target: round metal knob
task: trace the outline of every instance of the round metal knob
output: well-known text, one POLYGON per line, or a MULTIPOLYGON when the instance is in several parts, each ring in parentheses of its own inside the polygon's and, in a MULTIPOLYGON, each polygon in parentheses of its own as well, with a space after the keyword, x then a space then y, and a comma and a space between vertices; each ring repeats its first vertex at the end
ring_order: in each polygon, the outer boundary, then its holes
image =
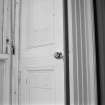
POLYGON ((55 58, 58 59, 63 59, 63 55, 62 52, 56 52, 54 55, 55 58))

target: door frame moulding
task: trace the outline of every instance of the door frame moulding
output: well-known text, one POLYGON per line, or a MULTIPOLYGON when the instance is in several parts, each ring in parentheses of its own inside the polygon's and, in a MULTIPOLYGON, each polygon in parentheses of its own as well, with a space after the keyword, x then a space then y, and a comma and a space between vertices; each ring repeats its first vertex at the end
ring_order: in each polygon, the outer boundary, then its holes
MULTIPOLYGON (((97 91, 96 76, 96 59, 95 46, 94 29, 93 11, 93 5, 91 0, 73 0, 72 3, 72 30, 73 46, 73 70, 74 71, 70 70, 70 81, 73 83, 70 83, 70 84, 74 85, 69 87, 73 89, 72 90, 70 94, 71 100, 72 98, 71 103, 72 105, 77 104, 81 104, 81 98, 82 100, 82 104, 91 104, 96 105, 97 101, 97 96, 96 89, 97 91), (86 87, 87 89, 83 88, 85 87, 84 78, 84 74, 87 75, 86 79, 87 83, 86 87), (87 96, 86 102, 88 103, 85 103, 84 98, 85 92, 87 94, 86 98, 87 96), (82 81, 81 85, 80 82, 80 81, 82 81), (86 90, 87 92, 83 91, 86 90), (86 73, 84 72, 85 70, 86 72, 86 73), (81 87, 82 89, 79 88, 81 87), (83 26, 84 24, 84 28, 83 26), (85 60, 85 64, 84 62, 85 60), (81 65, 81 67, 79 66, 81 65), (81 77, 79 76, 81 75, 81 77), (84 54, 86 55, 83 55, 84 54), (81 61, 81 64, 80 63, 81 61), (80 73, 81 71, 81 74, 80 73)), ((70 29, 69 32, 71 31, 70 29)))
MULTIPOLYGON (((69 41, 72 41, 70 40, 69 39, 69 28, 68 21, 69 23, 68 16, 68 6, 69 8, 68 4, 68 0, 63 0, 63 6, 64 4, 63 9, 63 15, 64 27, 63 25, 64 29, 64 49, 65 55, 64 53, 65 58, 64 56, 65 60, 64 58, 65 70, 65 100, 66 98, 65 102, 66 100, 65 104, 68 105, 70 105, 70 81, 69 74, 70 76, 69 69, 69 64, 70 66, 69 59, 69 54, 70 56, 69 51, 73 49, 71 48, 73 47, 69 46, 69 41)), ((71 6, 71 1, 69 2, 70 4, 71 6)))
POLYGON ((11 45, 11 8, 10 4, 11 6, 11 1, 9 0, 3 0, 3 17, 2 21, 3 19, 2 24, 2 39, 3 43, 1 44, 3 44, 2 49, 2 53, 0 55, 1 56, 0 61, 2 63, 1 67, 3 64, 3 68, 1 70, 3 78, 2 77, 3 81, 3 103, 2 103, 3 105, 6 104, 11 105, 11 94, 12 96, 11 85, 10 86, 11 82, 10 79, 11 81, 11 53, 10 49, 11 45), (6 43, 6 41, 7 37, 10 41, 10 43, 8 45, 8 53, 6 53, 6 46, 7 48, 6 43))
POLYGON ((68 19, 68 24, 67 22, 68 26, 68 41, 69 39, 68 44, 68 50, 69 58, 68 56, 69 62, 69 73, 68 71, 69 75, 69 87, 70 91, 69 89, 69 95, 70 105, 74 105, 74 92, 73 94, 74 90, 74 86, 73 75, 73 32, 72 27, 73 29, 72 24, 73 24, 72 19, 72 0, 67 0, 67 5, 68 11, 67 9, 68 19))
POLYGON ((12 78, 13 76, 12 85, 12 104, 15 105, 19 105, 19 86, 18 85, 20 81, 19 78, 20 74, 19 71, 19 67, 20 53, 19 54, 20 50, 20 44, 19 46, 20 35, 20 8, 21 2, 20 4, 21 0, 13 0, 12 4, 14 5, 12 5, 14 10, 12 11, 13 13, 14 21, 13 19, 14 25, 14 33, 15 47, 15 56, 14 54, 12 58, 13 62, 12 68, 13 70, 13 74, 12 78))

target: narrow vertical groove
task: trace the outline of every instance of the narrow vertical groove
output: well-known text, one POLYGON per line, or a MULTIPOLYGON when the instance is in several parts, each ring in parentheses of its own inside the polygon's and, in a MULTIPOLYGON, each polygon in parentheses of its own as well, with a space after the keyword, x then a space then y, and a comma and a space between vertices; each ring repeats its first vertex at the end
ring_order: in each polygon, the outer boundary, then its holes
POLYGON ((18 27, 19 27, 19 30, 18 31, 19 31, 19 40, 18 41, 19 44, 18 44, 19 47, 18 47, 18 104, 21 105, 21 86, 20 86, 21 79, 20 78, 21 78, 20 76, 22 76, 20 75, 21 71, 20 71, 20 63, 21 63, 21 60, 20 60, 20 45, 21 45, 21 15, 22 15, 22 0, 19 0, 18 21, 19 22, 19 26, 18 27), (19 77, 20 77, 20 78, 19 77), (20 79, 20 80, 19 79, 20 79))
POLYGON ((88 58, 87 60, 87 56, 86 52, 87 54, 86 50, 87 52, 86 39, 86 35, 87 37, 86 32, 86 26, 85 28, 86 23, 85 18, 85 13, 87 13, 83 11, 85 11, 85 0, 81 0, 81 17, 82 31, 82 40, 83 38, 82 43, 83 43, 82 46, 83 46, 82 50, 83 54, 82 53, 83 57, 83 85, 84 91, 83 89, 84 93, 83 96, 84 94, 83 98, 84 96, 83 102, 84 100, 84 104, 87 104, 87 88, 88 90, 87 85, 88 87, 87 82, 87 64, 86 66, 87 62, 88 58))
MULTIPOLYGON (((88 33, 89 35, 88 30, 88 24, 87 26, 88 20, 88 15, 86 14, 85 13, 86 17, 85 15, 86 21, 85 20, 86 23, 85 23, 86 25, 86 29, 87 37, 87 51, 88 61, 87 59, 88 63, 87 61, 88 65, 88 97, 89 95, 88 99, 89 101, 88 101, 90 105, 91 103, 91 99, 90 101, 91 98, 90 99, 91 94, 90 89, 91 89, 90 84, 90 80, 91 82, 90 77, 90 70, 89 57, 89 40, 88 33)), ((87 13, 88 12, 87 9, 88 8, 87 3, 88 0, 86 0, 86 5, 84 6, 86 6, 85 10, 87 10, 85 12, 87 13)))
POLYGON ((86 50, 86 66, 87 80, 87 105, 91 104, 89 102, 89 90, 88 85, 89 87, 89 80, 88 82, 89 77, 88 79, 89 74, 88 72, 89 70, 89 69, 88 65, 89 67, 88 63, 89 59, 88 61, 88 51, 87 46, 88 48, 87 35, 88 35, 87 32, 86 17, 86 0, 84 0, 84 18, 85 22, 84 20, 85 24, 84 22, 85 26, 85 36, 86 50))
POLYGON ((87 5, 87 22, 88 24, 87 25, 88 35, 89 33, 88 38, 88 46, 89 52, 88 50, 89 56, 89 76, 90 77, 89 80, 90 78, 89 83, 90 88, 89 86, 90 91, 89 89, 90 93, 89 96, 90 94, 89 101, 90 99, 90 104, 94 104, 94 96, 93 95, 94 91, 93 87, 94 89, 94 81, 93 83, 94 79, 94 72, 93 74, 94 70, 93 59, 93 46, 92 33, 92 26, 91 22, 92 24, 91 16, 90 5, 90 1, 88 0, 87 1, 87 2, 89 5, 87 5))
POLYGON ((74 82, 73 75, 74 75, 73 72, 74 72, 73 69, 74 71, 73 66, 73 61, 74 63, 73 54, 73 35, 74 37, 73 28, 74 27, 73 24, 75 23, 73 17, 72 19, 72 14, 74 16, 72 12, 73 9, 72 4, 73 6, 72 1, 73 0, 69 0, 68 3, 68 21, 69 25, 68 23, 69 27, 69 61, 70 59, 69 66, 70 64, 69 69, 70 74, 69 72, 70 75, 69 77, 70 83, 69 81, 70 85, 70 105, 74 105, 74 82))
POLYGON ((77 104, 79 105, 79 86, 78 73, 78 49, 77 51, 78 47, 78 41, 77 37, 78 39, 77 34, 77 9, 76 0, 75 1, 75 17, 76 29, 76 53, 77 65, 77 97, 78 99, 77 104))
MULTIPOLYGON (((92 58, 91 56, 92 60, 91 67, 90 72, 91 70, 91 78, 93 78, 92 81, 92 87, 91 94, 92 92, 91 96, 91 100, 92 104, 96 104, 95 101, 96 103, 95 98, 95 92, 96 88, 95 79, 96 81, 95 76, 95 71, 96 73, 95 69, 96 71, 95 67, 94 56, 95 58, 94 45, 94 38, 93 31, 94 33, 93 24, 93 20, 92 15, 93 17, 92 10, 92 4, 91 0, 89 0, 89 8, 90 18, 89 19, 91 26, 90 30, 91 34, 90 33, 91 37, 90 35, 91 41, 90 39, 92 47, 91 45, 90 47, 91 54, 92 58), (92 50, 91 51, 91 49, 92 49, 92 50)), ((91 60, 91 59, 90 59, 90 60, 91 60)))
MULTIPOLYGON (((82 16, 82 11, 83 7, 81 10, 81 1, 79 0, 79 4, 80 18, 80 34, 81 40, 80 38, 81 46, 81 66, 82 80, 82 94, 81 92, 82 96, 82 105, 84 105, 84 85, 83 87, 84 83, 84 79, 83 76, 84 78, 83 71, 84 69, 83 68, 84 64, 83 66, 84 62, 83 64, 83 45, 84 43, 83 42, 84 38, 83 40, 83 35, 82 30, 83 32, 82 25, 83 20, 81 16, 82 16)), ((84 50, 85 50, 85 49, 84 48, 84 50)))
MULTIPOLYGON (((12 75, 13 77, 13 58, 11 50, 10 50, 10 105, 14 104, 11 102, 13 102, 12 97, 13 99, 12 95, 13 89, 12 91, 13 87, 13 83, 12 85, 13 79, 12 75)), ((12 42, 10 42, 12 45, 13 32, 13 20, 12 22, 13 18, 13 14, 12 11, 13 7, 12 2, 13 4, 13 0, 9 0, 11 1, 9 3, 11 4, 9 6, 10 10, 9 8, 10 12, 10 41, 12 42)), ((11 45, 10 44, 10 49, 11 49, 11 45)))
POLYGON ((75 2, 77 1, 73 0, 72 1, 72 20, 73 18, 72 22, 73 20, 72 25, 73 29, 72 27, 73 33, 73 73, 74 87, 74 105, 78 105, 79 104, 78 101, 78 95, 77 82, 78 81, 77 78, 77 52, 76 41, 77 37, 76 39, 77 35, 76 37, 77 33, 77 29, 76 22, 76 3, 75 2))
POLYGON ((81 1, 78 0, 77 3, 77 30, 78 36, 77 34, 78 42, 78 76, 79 90, 79 105, 82 105, 82 100, 83 102, 82 97, 82 92, 83 94, 82 89, 83 91, 82 86, 82 61, 81 58, 82 60, 81 52, 82 54, 81 49, 82 51, 81 42, 81 25, 80 21, 81 23, 80 18, 80 14, 81 16, 80 11, 80 7, 79 2, 81 1))
POLYGON ((94 73, 94 80, 95 84, 93 85, 95 85, 95 89, 94 93, 95 97, 94 100, 95 98, 95 103, 96 105, 98 101, 97 100, 97 83, 96 79, 97 81, 96 72, 96 51, 95 53, 96 49, 95 46, 96 48, 95 43, 95 33, 94 20, 94 14, 93 1, 90 1, 91 6, 90 4, 91 9, 91 13, 92 23, 92 33, 93 47, 93 56, 94 70, 95 70, 94 73))

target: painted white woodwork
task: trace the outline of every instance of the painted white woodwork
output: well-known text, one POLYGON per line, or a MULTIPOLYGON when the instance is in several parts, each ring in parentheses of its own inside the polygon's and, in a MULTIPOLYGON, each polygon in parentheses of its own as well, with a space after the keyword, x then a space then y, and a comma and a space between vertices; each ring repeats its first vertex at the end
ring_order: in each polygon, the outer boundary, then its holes
POLYGON ((19 70, 18 72, 19 68, 19 57, 20 51, 19 53, 20 49, 19 51, 20 48, 19 45, 20 41, 19 43, 20 39, 19 37, 20 31, 19 32, 20 24, 20 15, 21 17, 20 12, 20 0, 16 0, 16 1, 13 0, 12 3, 13 4, 12 7, 13 5, 12 9, 14 9, 12 13, 14 22, 13 21, 14 27, 14 31, 15 45, 15 54, 12 58, 13 62, 12 69, 13 67, 13 72, 12 79, 13 77, 12 82, 12 104, 15 105, 20 105, 18 104, 19 102, 18 103, 19 95, 18 93, 20 92, 18 91, 19 89, 18 81, 19 83, 18 79, 19 81, 18 75, 19 77, 19 70))
POLYGON ((64 86, 64 71, 65 73, 64 67, 64 63, 63 59, 58 60, 54 58, 54 56, 55 52, 59 51, 63 53, 64 55, 64 49, 63 47, 64 43, 63 39, 64 35, 63 28, 63 0, 21 0, 21 5, 20 30, 20 38, 19 42, 20 46, 19 59, 19 78, 18 83, 19 81, 19 105, 65 105, 64 86))
POLYGON ((0 105, 10 105, 9 102, 9 97, 10 99, 9 94, 9 70, 8 61, 7 57, 3 59, 0 59, 0 105))
MULTIPOLYGON (((6 53, 6 47, 8 46, 9 48, 10 44, 10 41, 8 45, 6 43, 6 39, 10 39, 8 40, 11 41, 11 4, 10 6, 11 0, 3 0, 4 4, 4 9, 3 13, 4 11, 3 24, 3 31, 2 29, 3 33, 3 53, 2 51, 3 54, 6 53)), ((8 47, 8 54, 10 52, 8 47)))
POLYGON ((88 10, 87 8, 87 13, 86 18, 87 16, 86 20, 87 18, 87 24, 88 22, 87 27, 87 32, 89 32, 89 34, 87 34, 87 39, 89 39, 87 42, 87 43, 89 47, 89 65, 90 73, 89 71, 90 78, 89 76, 90 80, 90 88, 91 86, 90 93, 90 101, 92 105, 97 105, 97 83, 96 79, 97 81, 96 74, 96 58, 95 53, 96 55, 95 50, 95 39, 94 24, 94 17, 93 13, 94 15, 93 6, 93 2, 90 0, 88 1, 87 2, 86 0, 85 5, 88 3, 91 4, 87 6, 88 10))
MULTIPOLYGON (((70 95, 71 98, 70 99, 71 105, 97 105, 97 101, 96 82, 96 75, 95 52, 95 48, 94 31, 94 27, 93 12, 93 8, 92 1, 90 0, 72 0, 72 32, 71 30, 71 26, 69 23, 69 37, 73 39, 72 43, 73 45, 73 72, 71 68, 70 71, 70 79, 71 83, 70 88, 71 88, 70 95), (71 31, 72 33, 72 38, 71 35, 71 31)), ((71 17, 70 10, 68 10, 69 17, 71 20, 71 17)), ((70 9, 70 4, 69 6, 68 4, 69 8, 68 9, 70 9)), ((70 47, 72 46, 71 44, 70 47)))
POLYGON ((3 15, 4 17, 3 11, 4 7, 3 0, 0 0, 0 53, 2 53, 2 48, 3 44, 2 46, 3 33, 3 15))
POLYGON ((0 49, 2 49, 2 54, 0 54, 0 105, 10 105, 10 72, 11 68, 10 70, 11 65, 11 61, 10 57, 11 59, 10 48, 10 42, 8 45, 8 54, 6 54, 6 39, 9 38, 10 40, 11 31, 10 22, 11 24, 10 19, 10 0, 3 0, 3 1, 1 0, 0 3, 1 6, 0 7, 1 9, 3 6, 3 12, 2 10, 3 15, 2 20, 2 27, 0 25, 0 31, 1 29, 2 28, 2 38, 0 37, 2 40, 1 43, 2 41, 2 48, 0 45, 0 49))
POLYGON ((0 54, 0 61, 2 61, 8 59, 8 54, 0 54))
POLYGON ((4 63, 0 62, 0 104, 2 105, 3 103, 3 73, 4 75, 3 71, 4 69, 3 68, 3 64, 4 63))
POLYGON ((73 74, 73 34, 72 27, 73 29, 72 24, 74 24, 72 21, 72 0, 68 0, 68 24, 69 22, 68 27, 68 31, 69 29, 68 33, 69 37, 68 35, 69 39, 69 74, 70 72, 69 76, 71 77, 69 77, 70 83, 70 105, 74 105, 74 87, 73 74))

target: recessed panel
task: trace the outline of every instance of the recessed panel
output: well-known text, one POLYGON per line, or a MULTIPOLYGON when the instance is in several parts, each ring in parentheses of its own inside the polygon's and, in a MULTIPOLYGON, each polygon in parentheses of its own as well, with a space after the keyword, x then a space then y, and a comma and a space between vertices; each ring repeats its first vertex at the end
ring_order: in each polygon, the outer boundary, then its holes
POLYGON ((28 75, 28 77, 26 79, 27 93, 26 93, 28 97, 28 100, 30 101, 28 101, 30 105, 34 104, 37 105, 46 105, 55 104, 55 84, 54 71, 52 70, 46 70, 48 69, 41 71, 43 70, 37 69, 39 70, 27 71, 28 75))
POLYGON ((55 80, 53 79, 55 79, 54 76, 54 71, 52 70, 46 70, 48 69, 44 70, 46 69, 42 70, 43 69, 40 70, 39 68, 38 70, 35 70, 31 71, 33 70, 30 71, 29 69, 28 74, 27 80, 28 82, 28 86, 32 88, 37 88, 50 89, 54 89, 55 86, 54 85, 55 80))
POLYGON ((40 89, 36 88, 38 89, 32 88, 29 89, 29 95, 30 93, 29 97, 30 95, 29 100, 29 104, 32 105, 55 105, 55 91, 51 89, 52 90, 44 89, 40 89))
POLYGON ((25 31, 23 30, 25 35, 27 36, 26 43, 28 48, 36 47, 44 45, 53 43, 54 39, 54 15, 55 17, 54 10, 54 0, 27 0, 23 0, 26 2, 23 2, 22 11, 23 19, 22 23, 25 23, 23 27, 24 27, 25 31))

